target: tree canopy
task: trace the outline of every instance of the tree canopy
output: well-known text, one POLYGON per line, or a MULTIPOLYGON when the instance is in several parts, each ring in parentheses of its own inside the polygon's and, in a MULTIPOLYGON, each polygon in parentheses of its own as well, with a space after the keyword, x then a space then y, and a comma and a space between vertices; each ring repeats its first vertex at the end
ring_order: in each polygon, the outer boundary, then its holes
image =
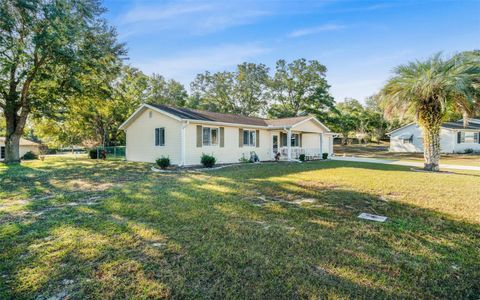
POLYGON ((110 28, 100 16, 104 11, 98 0, 26 0, 22 1, 0 1, 0 107, 6 120, 6 162, 14 162, 19 160, 19 139, 23 132, 28 116, 32 113, 45 116, 55 114, 54 109, 59 108, 69 93, 81 90, 82 86, 79 78, 89 72, 99 71, 105 64, 99 62, 116 59, 125 54, 123 45, 117 43, 114 29, 110 28))
POLYGON ((320 115, 320 112, 325 112, 334 108, 334 99, 329 93, 329 86, 326 79, 327 68, 319 62, 315 60, 309 61, 305 59, 298 59, 288 64, 285 60, 277 61, 275 74, 271 83, 271 88, 272 98, 274 102, 271 106, 268 113, 270 117, 291 117, 306 114, 313 114, 320 115))
POLYGON ((268 86, 269 80, 268 69, 264 64, 244 63, 237 66, 236 72, 218 72, 214 73, 206 72, 202 74, 198 74, 195 79, 191 84, 192 96, 195 100, 193 103, 199 108, 211 111, 242 114, 249 116, 259 116, 263 113, 268 101, 268 86))

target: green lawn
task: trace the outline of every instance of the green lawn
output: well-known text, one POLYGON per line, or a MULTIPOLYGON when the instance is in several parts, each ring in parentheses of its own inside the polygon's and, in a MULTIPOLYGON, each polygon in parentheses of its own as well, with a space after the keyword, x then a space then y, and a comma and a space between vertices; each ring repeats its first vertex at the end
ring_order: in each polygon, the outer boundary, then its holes
MULTIPOLYGON (((412 162, 424 162, 423 153, 393 153, 388 151, 389 145, 388 143, 380 143, 382 144, 352 145, 335 145, 334 149, 334 153, 339 156, 345 155, 350 156, 396 160, 412 162)), ((440 165, 444 164, 472 166, 480 166, 480 154, 442 154, 441 156, 440 165)))
POLYGON ((377 298, 423 298, 478 299, 480 291, 480 172, 464 172, 449 174, 435 174, 411 171, 409 167, 330 161, 305 163, 246 165, 207 172, 168 174, 151 172, 148 164, 66 158, 47 158, 44 162, 36 161, 14 166, 0 166, 0 299, 15 299, 57 296, 76 299, 163 298, 313 298, 377 298), (382 223, 361 220, 356 217, 361 211, 389 216, 389 221, 382 223))

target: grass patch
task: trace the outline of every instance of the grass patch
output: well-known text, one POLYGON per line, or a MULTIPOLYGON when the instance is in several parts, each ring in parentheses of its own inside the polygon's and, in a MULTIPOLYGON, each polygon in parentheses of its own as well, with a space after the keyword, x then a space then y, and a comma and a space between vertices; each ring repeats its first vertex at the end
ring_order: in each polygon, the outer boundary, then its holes
POLYGON ((34 161, 12 166, 0 165, 0 299, 31 298, 67 295, 71 298, 316 298, 477 298, 480 292, 480 195, 479 172, 440 174, 413 172, 408 167, 335 161, 310 162, 303 164, 276 163, 256 165, 243 165, 210 172, 153 173, 148 164, 66 158, 47 158, 44 162, 34 161), (390 219, 382 224, 356 219, 361 212, 385 215, 390 219))

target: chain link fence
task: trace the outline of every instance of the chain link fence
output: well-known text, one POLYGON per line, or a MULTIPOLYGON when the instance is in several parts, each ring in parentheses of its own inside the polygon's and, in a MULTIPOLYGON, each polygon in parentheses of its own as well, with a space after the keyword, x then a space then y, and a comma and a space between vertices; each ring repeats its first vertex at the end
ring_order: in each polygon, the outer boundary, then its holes
POLYGON ((125 150, 126 146, 110 146, 108 147, 101 147, 95 148, 90 150, 89 153, 90 158, 95 159, 119 160, 125 160, 125 150))

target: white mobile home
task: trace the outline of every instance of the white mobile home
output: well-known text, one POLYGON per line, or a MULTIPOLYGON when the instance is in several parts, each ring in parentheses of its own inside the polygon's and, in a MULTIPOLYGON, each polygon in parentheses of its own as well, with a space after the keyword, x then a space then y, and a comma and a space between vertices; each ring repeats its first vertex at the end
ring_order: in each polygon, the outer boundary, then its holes
POLYGON ((162 156, 169 157, 172 164, 184 166, 200 164, 200 158, 203 153, 215 156, 218 163, 238 163, 242 157, 249 158, 251 153, 255 152, 261 161, 272 160, 278 152, 281 159, 288 160, 298 159, 300 153, 313 158, 320 158, 323 153, 333 154, 333 133, 324 125, 313 116, 304 116, 272 120, 231 114, 226 114, 160 105, 143 104, 119 127, 126 132, 126 159, 130 161, 153 162, 162 156))
MULTIPOLYGON (((464 126, 463 120, 459 120, 455 122, 446 122, 442 124, 440 132, 440 147, 442 153, 464 153, 467 149, 480 152, 480 119, 469 119, 468 125, 464 126)), ((416 123, 410 123, 387 134, 390 136, 390 152, 423 152, 423 131, 416 123)))

